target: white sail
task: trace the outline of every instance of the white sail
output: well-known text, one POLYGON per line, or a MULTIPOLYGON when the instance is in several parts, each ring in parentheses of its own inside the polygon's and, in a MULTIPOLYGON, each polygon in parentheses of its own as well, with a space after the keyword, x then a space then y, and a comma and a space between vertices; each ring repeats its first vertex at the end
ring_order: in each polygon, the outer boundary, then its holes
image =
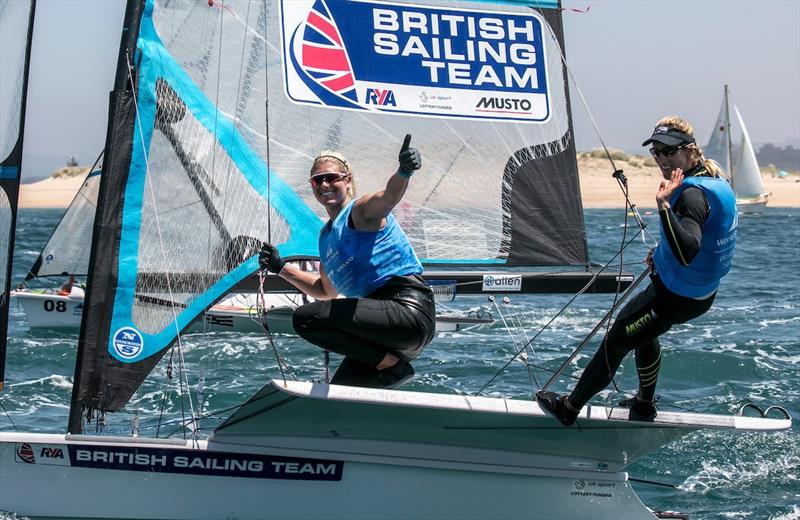
POLYGON ((93 224, 101 175, 100 169, 89 173, 81 187, 31 269, 26 279, 50 276, 70 275, 79 276, 84 276, 88 274, 89 257, 93 224))
POLYGON ((727 115, 727 90, 721 104, 719 114, 713 128, 708 142, 703 149, 704 154, 707 159, 711 159, 717 162, 729 176, 731 172, 729 151, 730 133, 730 124, 727 115))
POLYGON ((732 172, 732 176, 734 181, 734 188, 737 198, 743 199, 757 197, 765 193, 760 170, 756 158, 755 153, 746 128, 738 109, 735 105, 733 106, 737 123, 741 130, 741 139, 739 149, 732 172))

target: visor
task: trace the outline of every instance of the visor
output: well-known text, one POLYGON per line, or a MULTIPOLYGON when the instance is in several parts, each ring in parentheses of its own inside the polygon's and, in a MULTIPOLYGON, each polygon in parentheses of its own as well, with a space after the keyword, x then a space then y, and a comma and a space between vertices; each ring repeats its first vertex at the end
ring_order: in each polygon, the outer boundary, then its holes
POLYGON ((668 146, 676 146, 695 143, 694 137, 675 128, 670 126, 656 126, 652 135, 649 139, 643 142, 641 146, 646 146, 654 142, 658 142, 668 146))

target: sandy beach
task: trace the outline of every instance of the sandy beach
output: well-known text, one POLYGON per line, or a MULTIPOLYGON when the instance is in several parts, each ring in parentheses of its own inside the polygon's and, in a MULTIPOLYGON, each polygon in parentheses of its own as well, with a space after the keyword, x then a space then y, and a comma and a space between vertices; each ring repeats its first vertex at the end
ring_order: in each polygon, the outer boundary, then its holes
MULTIPOLYGON (((20 186, 19 208, 66 208, 71 202, 89 171, 89 168, 65 168, 55 171, 53 176, 41 181, 20 186)), ((614 208, 623 207, 625 202, 621 191, 616 181, 611 175, 613 171, 607 159, 592 157, 587 153, 580 153, 579 158, 580 185, 583 203, 585 208, 614 208)), ((661 177, 656 167, 644 165, 644 158, 632 156, 629 162, 625 160, 615 160, 616 167, 622 169, 628 180, 629 194, 632 202, 642 209, 655 208, 655 194, 661 177)), ((783 178, 769 173, 764 174, 763 178, 766 191, 772 193, 767 207, 800 207, 800 172, 795 172, 783 178)))

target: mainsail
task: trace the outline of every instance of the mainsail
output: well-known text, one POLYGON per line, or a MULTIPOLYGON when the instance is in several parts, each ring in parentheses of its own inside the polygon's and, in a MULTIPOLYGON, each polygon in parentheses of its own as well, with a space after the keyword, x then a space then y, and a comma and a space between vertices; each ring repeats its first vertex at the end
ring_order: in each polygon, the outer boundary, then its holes
POLYGON ((397 167, 397 150, 407 132, 424 156, 424 168, 412 182, 396 215, 424 264, 491 267, 588 265, 566 78, 562 62, 563 36, 557 1, 424 0, 411 5, 393 1, 307 0, 202 2, 196 1, 129 1, 111 110, 94 236, 86 308, 83 318, 69 430, 80 431, 81 410, 121 408, 181 331, 225 293, 257 269, 255 253, 262 242, 276 243, 286 258, 317 257, 317 231, 327 217, 315 201, 307 179, 312 158, 320 149, 337 149, 351 159, 359 194, 379 190, 397 167))
POLYGON ((758 166, 754 149, 748 133, 738 108, 734 105, 734 111, 738 125, 741 131, 741 136, 739 150, 733 169, 734 189, 738 197, 742 198, 757 197, 765 193, 765 190, 760 170, 758 166))
POLYGON ((731 103, 728 86, 725 84, 723 99, 718 117, 707 144, 703 149, 706 157, 719 163, 725 172, 730 176, 731 184, 739 200, 741 211, 741 203, 751 199, 755 199, 766 195, 760 171, 753 146, 748 133, 738 109, 735 104, 731 103), (737 126, 740 137, 739 147, 733 148, 734 130, 737 126), (734 117, 732 122, 730 111, 732 105, 734 117))
POLYGON ((23 141, 27 84, 35 5, 35 0, 0 0, 0 62, 2 69, 0 76, 0 390, 4 381, 9 296, 13 254, 23 141))
POLYGON ((61 220, 56 227, 26 276, 26 281, 36 278, 42 278, 56 276, 87 276, 89 263, 89 245, 94 220, 101 174, 101 169, 90 171, 61 220))

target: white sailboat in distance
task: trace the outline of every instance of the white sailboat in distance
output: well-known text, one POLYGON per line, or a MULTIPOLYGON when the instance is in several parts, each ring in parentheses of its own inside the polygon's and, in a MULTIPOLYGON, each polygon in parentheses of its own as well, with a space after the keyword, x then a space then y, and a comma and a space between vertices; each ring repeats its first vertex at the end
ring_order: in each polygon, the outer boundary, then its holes
POLYGON ((755 152, 747 130, 740 113, 735 104, 731 103, 728 85, 725 85, 722 103, 717 121, 707 144, 703 150, 707 159, 712 159, 719 163, 728 174, 737 200, 738 213, 759 213, 766 207, 770 194, 765 191, 755 152), (734 149, 733 144, 733 126, 731 122, 730 109, 732 105, 736 125, 741 135, 738 148, 734 149))

